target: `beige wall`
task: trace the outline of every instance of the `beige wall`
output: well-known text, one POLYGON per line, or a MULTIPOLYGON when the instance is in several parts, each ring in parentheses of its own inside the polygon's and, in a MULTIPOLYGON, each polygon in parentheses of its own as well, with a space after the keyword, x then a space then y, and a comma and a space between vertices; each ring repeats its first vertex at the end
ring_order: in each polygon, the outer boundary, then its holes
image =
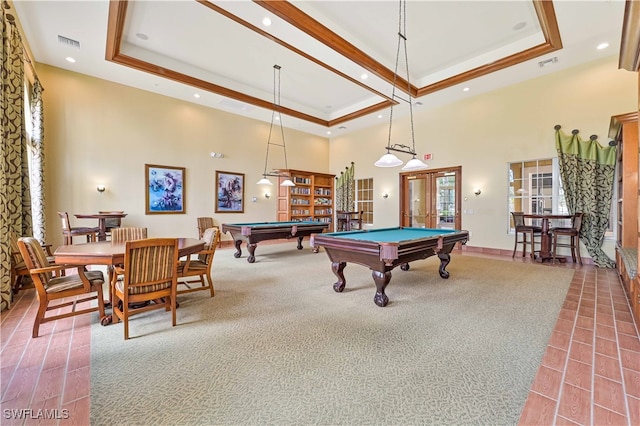
MULTIPOLYGON (((553 125, 560 124, 566 133, 577 128, 584 139, 596 133, 601 143, 606 145, 610 116, 633 111, 637 105, 638 82, 635 73, 617 69, 617 57, 612 56, 592 63, 477 96, 452 104, 431 110, 414 112, 417 154, 433 153, 433 160, 427 162, 430 168, 462 166, 463 209, 474 214, 463 214, 462 227, 471 232, 469 246, 497 248, 511 250, 513 246, 513 235, 507 234, 507 162, 556 157, 553 125), (477 197, 472 193, 475 187, 481 188, 482 194, 477 197)), ((338 173, 350 160, 355 162, 356 178, 373 178, 376 201, 374 207, 375 227, 399 225, 398 169, 378 169, 373 164, 385 151, 388 132, 388 121, 381 125, 332 139, 330 143, 331 173, 338 173), (391 195, 387 200, 379 196, 386 191, 391 195)), ((394 129, 394 140, 410 141, 409 126, 398 121, 405 134, 394 129)), ((613 241, 607 241, 604 249, 613 258, 613 241)))
MULTIPOLYGON (((91 213, 100 210, 123 210, 129 214, 122 224, 148 227, 150 236, 184 236, 197 237, 196 220, 197 216, 213 216, 217 223, 263 221, 276 220, 276 197, 264 198, 265 187, 256 185, 263 171, 269 124, 106 81, 39 64, 36 71, 44 87, 47 232, 47 240, 58 246, 62 240, 56 211, 68 211, 74 226, 95 226, 95 221, 74 219, 73 213, 91 213), (145 164, 167 165, 186 168, 186 214, 145 215, 145 164), (245 214, 214 214, 215 170, 245 173, 245 214), (96 186, 102 182, 108 189, 102 194, 96 192, 96 186), (224 153, 224 158, 211 159, 211 151, 224 153)), ((285 128, 289 168, 322 172, 329 172, 329 147, 326 139, 285 128)), ((269 155, 275 157, 271 167, 284 167, 284 161, 277 162, 283 150, 273 149, 269 155)))
MULTIPOLYGON (((149 226, 150 236, 196 236, 196 216, 214 216, 217 223, 275 220, 275 196, 268 200, 263 197, 265 189, 255 184, 262 172, 269 124, 44 65, 38 65, 37 72, 45 88, 46 190, 48 239, 57 245, 61 242, 59 225, 55 211, 66 210, 69 214, 111 209, 129 212, 124 224, 149 226), (144 163, 186 167, 186 215, 144 215, 144 163), (214 214, 215 170, 245 173, 245 214, 214 214), (98 183, 106 184, 107 191, 100 195, 95 189, 98 183), (225 153, 223 159, 211 159, 210 151, 225 153)), ((415 112, 417 152, 432 153, 431 168, 463 166, 463 209, 474 214, 463 214, 462 227, 472 232, 470 246, 511 249, 514 236, 507 234, 507 162, 556 157, 553 125, 561 124, 564 130, 579 129, 584 138, 597 133, 602 144, 606 144, 610 116, 636 110, 638 82, 634 73, 617 69, 617 58, 613 56, 592 63, 484 94, 431 110, 415 112), (472 193, 475 187, 483 189, 479 198, 472 193)), ((398 169, 380 169, 372 165, 383 153, 387 138, 388 121, 378 126, 327 139, 285 129, 290 168, 339 174, 352 160, 356 163, 356 178, 373 177, 375 190, 375 226, 395 226, 399 223, 398 192, 398 169), (388 200, 380 197, 385 191, 390 194, 388 200)), ((400 122, 394 129, 394 140, 409 140, 408 127, 400 122)), ((605 251, 613 257, 613 242, 605 242, 605 251)), ((72 217, 74 224, 92 224, 72 217)))

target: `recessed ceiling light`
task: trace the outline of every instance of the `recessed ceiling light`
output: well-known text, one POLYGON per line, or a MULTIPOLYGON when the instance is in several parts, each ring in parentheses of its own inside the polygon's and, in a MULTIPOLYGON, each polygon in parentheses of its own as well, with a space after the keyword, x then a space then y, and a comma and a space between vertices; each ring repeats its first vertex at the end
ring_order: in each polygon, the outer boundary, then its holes
POLYGON ((608 46, 609 48, 609 43, 605 42, 601 43, 597 46, 598 51, 599 50, 602 50, 607 48, 608 46))
POLYGON ((380 114, 376 117, 380 119, 381 118, 383 118, 383 116, 384 115, 380 114))
POLYGON ((75 63, 77 61, 72 57, 66 57, 66 60, 71 63, 75 63))
POLYGON ((366 80, 368 77, 369 76, 365 73, 364 72, 361 76, 362 81, 363 80, 366 80))
POLYGON ((331 135, 331 131, 329 131, 331 130, 327 131, 327 135, 331 135))
POLYGON ((269 17, 265 17, 264 19, 263 17, 262 24, 265 26, 270 26, 272 23, 271 19, 269 17))
POLYGON ((200 98, 200 94, 196 93, 194 95, 195 98, 200 98))
POLYGON ((142 40, 148 40, 148 36, 146 34, 142 33, 136 33, 136 37, 142 40))
POLYGON ((467 92, 471 89, 468 87, 464 87, 463 90, 465 92, 467 92))

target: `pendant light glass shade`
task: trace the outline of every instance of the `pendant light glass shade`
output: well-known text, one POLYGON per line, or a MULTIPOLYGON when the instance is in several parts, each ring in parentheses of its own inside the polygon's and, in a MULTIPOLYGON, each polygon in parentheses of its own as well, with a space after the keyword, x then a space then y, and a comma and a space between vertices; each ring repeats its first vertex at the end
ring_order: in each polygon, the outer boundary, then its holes
POLYGON ((257 184, 262 185, 274 185, 266 176, 271 176, 281 178, 287 178, 281 182, 279 186, 290 187, 296 186, 289 178, 288 172, 272 171, 267 172, 268 166, 269 152, 271 145, 282 147, 284 153, 285 169, 288 171, 285 137, 280 112, 280 71, 281 67, 278 65, 274 65, 274 95, 272 116, 267 143, 267 148, 266 152, 264 170, 262 176, 264 177, 258 181, 257 184), (271 141, 271 138, 275 120, 278 120, 282 140, 281 144, 276 143, 271 141))
POLYGON ((428 167, 427 165, 420 160, 416 158, 412 158, 414 159, 409 160, 406 164, 402 169, 404 171, 412 171, 424 169, 428 167))
POLYGON ((387 153, 382 156, 378 161, 373 164, 378 167, 394 167, 402 165, 404 163, 389 151, 399 152, 409 154, 413 157, 401 170, 408 171, 419 170, 429 167, 416 157, 414 126, 412 96, 411 98, 412 88, 410 83, 407 50, 406 23, 406 0, 399 0, 399 7, 398 30, 398 38, 395 69, 393 80, 393 88, 391 98, 388 139, 387 148, 386 146, 387 153), (409 106, 412 146, 397 144, 391 145, 391 133, 393 121, 393 109, 398 100, 407 102, 409 106), (406 92, 409 99, 405 99, 400 96, 396 95, 396 82, 398 78, 398 67, 401 49, 401 45, 403 45, 406 72, 407 76, 406 80, 407 86, 406 92))
POLYGON ((379 160, 374 163, 376 167, 395 167, 399 166, 403 164, 403 161, 393 154, 389 153, 387 153, 382 156, 379 160))

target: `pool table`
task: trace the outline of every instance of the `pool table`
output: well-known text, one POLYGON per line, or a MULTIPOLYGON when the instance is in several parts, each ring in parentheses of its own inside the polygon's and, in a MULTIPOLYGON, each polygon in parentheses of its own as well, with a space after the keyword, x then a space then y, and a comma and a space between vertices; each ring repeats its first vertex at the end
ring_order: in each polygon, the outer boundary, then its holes
POLYGON ((255 262, 255 250, 258 242, 266 240, 297 238, 298 243, 297 247, 299 251, 303 248, 302 243, 303 238, 312 234, 321 233, 327 229, 330 224, 316 221, 290 221, 286 222, 268 222, 222 224, 221 227, 222 232, 229 232, 233 239, 236 250, 234 257, 239 258, 242 254, 241 248, 242 242, 245 242, 249 253, 247 260, 250 264, 255 262))
POLYGON ((319 234, 311 237, 311 245, 315 248, 323 247, 332 263, 332 270, 339 280, 332 286, 336 292, 342 292, 346 284, 343 272, 347 262, 356 263, 370 268, 376 285, 375 304, 381 307, 387 306, 388 300, 385 290, 391 278, 391 270, 400 264, 401 270, 409 270, 409 262, 427 258, 434 255, 438 256, 440 260, 439 275, 445 279, 450 275, 445 269, 450 261, 450 254, 456 243, 465 244, 468 240, 468 231, 441 229, 397 227, 389 228, 319 234))

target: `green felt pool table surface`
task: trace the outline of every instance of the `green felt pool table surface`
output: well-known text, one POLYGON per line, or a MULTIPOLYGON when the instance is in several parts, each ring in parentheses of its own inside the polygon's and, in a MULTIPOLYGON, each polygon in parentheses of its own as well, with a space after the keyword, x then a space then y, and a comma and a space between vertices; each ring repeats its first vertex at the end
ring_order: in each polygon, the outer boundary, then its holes
POLYGON ((327 233, 323 236, 333 236, 339 238, 376 242, 399 242, 450 235, 461 231, 444 229, 416 228, 382 228, 369 230, 327 233))

